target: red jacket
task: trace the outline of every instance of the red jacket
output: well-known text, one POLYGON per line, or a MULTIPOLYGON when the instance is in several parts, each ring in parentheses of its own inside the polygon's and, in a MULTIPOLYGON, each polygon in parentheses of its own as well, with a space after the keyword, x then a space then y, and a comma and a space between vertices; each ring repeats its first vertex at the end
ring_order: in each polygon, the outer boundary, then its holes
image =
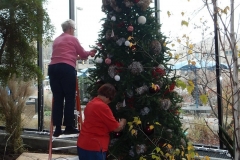
POLYGON ((97 97, 88 103, 84 111, 84 118, 85 116, 84 122, 82 125, 79 137, 78 136, 77 146, 83 149, 91 151, 103 151, 103 152, 108 150, 108 147, 110 138, 109 133, 118 128, 120 124, 119 123, 115 118, 111 110, 108 105, 103 102, 100 98, 97 97))

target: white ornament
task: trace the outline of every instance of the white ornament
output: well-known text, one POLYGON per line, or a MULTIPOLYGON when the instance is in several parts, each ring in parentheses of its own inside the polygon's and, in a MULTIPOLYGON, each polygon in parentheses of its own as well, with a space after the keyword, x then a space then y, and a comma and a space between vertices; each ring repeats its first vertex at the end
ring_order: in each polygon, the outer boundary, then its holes
POLYGON ((141 24, 145 24, 146 22, 146 18, 144 16, 140 16, 139 18, 138 16, 138 23, 141 24))
POLYGON ((98 57, 95 59, 96 64, 97 63, 102 63, 103 61, 103 59, 98 57))
POLYGON ((116 81, 120 81, 120 76, 119 75, 115 75, 114 78, 116 81))
POLYGON ((129 46, 130 44, 130 42, 129 41, 125 41, 125 46, 129 46))
POLYGON ((141 111, 141 115, 143 115, 143 116, 148 114, 150 110, 148 107, 144 107, 141 111))
POLYGON ((83 102, 88 102, 89 100, 89 99, 85 97, 83 100, 83 102))
POLYGON ((114 16, 112 16, 111 19, 112 21, 116 21, 116 17, 114 16))

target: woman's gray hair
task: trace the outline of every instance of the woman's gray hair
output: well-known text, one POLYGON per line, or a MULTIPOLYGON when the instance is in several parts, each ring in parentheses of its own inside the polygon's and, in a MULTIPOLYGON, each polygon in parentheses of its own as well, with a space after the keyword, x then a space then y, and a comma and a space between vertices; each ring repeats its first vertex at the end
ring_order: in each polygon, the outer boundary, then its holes
POLYGON ((72 19, 68 19, 68 20, 64 22, 61 24, 63 32, 65 32, 72 27, 73 28, 75 29, 75 23, 72 19))

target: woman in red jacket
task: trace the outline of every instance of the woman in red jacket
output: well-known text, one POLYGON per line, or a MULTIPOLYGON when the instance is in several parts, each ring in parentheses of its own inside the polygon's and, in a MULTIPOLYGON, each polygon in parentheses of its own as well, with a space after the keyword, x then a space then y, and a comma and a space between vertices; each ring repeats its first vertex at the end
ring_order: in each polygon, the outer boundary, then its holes
POLYGON ((91 100, 86 106, 84 111, 84 115, 85 119, 80 132, 77 143, 78 154, 80 160, 106 160, 106 152, 108 149, 110 138, 109 133, 113 131, 118 132, 122 130, 126 124, 126 119, 121 119, 119 123, 115 118, 112 112, 108 105, 111 102, 115 95, 116 91, 113 85, 107 83, 101 86, 98 90, 98 96, 91 100))

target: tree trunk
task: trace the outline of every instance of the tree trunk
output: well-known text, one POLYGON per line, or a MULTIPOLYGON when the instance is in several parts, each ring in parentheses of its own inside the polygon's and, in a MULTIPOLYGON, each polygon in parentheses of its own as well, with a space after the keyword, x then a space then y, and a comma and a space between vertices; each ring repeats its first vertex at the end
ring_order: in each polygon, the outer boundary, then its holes
POLYGON ((238 70, 238 58, 236 46, 236 41, 234 31, 234 0, 231 0, 231 10, 230 29, 231 47, 231 48, 233 52, 233 94, 234 92, 233 99, 233 110, 234 128, 234 156, 235 154, 234 158, 235 160, 239 160, 240 158, 240 145, 239 147, 240 142, 239 138, 240 134, 240 128, 239 115, 240 110, 239 105, 240 107, 239 94, 238 89, 239 89, 238 70))

